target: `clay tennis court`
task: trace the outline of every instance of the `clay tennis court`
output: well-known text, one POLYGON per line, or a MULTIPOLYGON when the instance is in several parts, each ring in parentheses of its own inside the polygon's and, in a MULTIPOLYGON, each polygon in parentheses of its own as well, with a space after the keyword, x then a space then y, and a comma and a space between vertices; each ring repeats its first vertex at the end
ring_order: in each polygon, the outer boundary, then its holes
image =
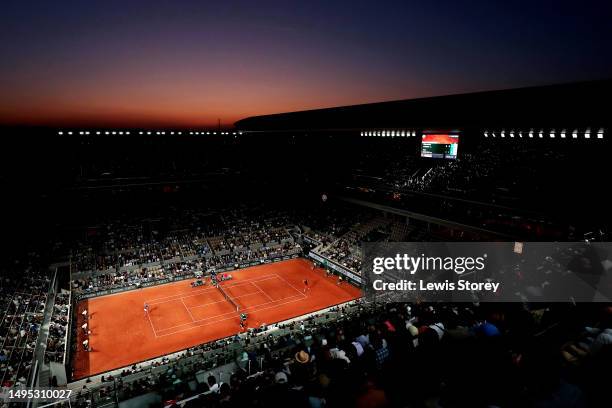
POLYGON ((84 339, 80 318, 74 365, 74 378, 78 379, 122 367, 194 346, 203 343, 237 334, 240 330, 239 313, 248 313, 247 327, 256 327, 285 320, 355 299, 362 295, 359 289, 347 283, 339 285, 336 277, 327 277, 323 269, 312 269, 312 263, 304 259, 294 259, 244 269, 230 273, 234 279, 220 283, 231 302, 219 290, 209 284, 194 288, 190 286, 192 279, 85 300, 78 304, 78 314, 87 307, 90 317, 89 323, 91 352, 82 351, 81 343, 84 339), (304 293, 304 279, 308 280, 310 289, 304 293), (147 315, 144 311, 145 302, 151 307, 147 315), (241 309, 238 313, 232 301, 241 309))

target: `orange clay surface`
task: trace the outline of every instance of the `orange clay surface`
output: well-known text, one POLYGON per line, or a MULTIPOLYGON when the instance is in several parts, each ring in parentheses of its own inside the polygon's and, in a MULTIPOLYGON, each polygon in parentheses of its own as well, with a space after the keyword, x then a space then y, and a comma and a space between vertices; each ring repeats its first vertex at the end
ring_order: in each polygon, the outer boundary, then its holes
MULTIPOLYGON (((237 334, 240 330, 238 312, 208 280, 206 285, 195 288, 190 286, 193 279, 181 281, 81 301, 78 305, 78 346, 73 365, 75 380, 129 365, 218 339, 237 334), (83 323, 81 313, 84 308, 88 309, 91 352, 83 351, 81 344, 85 337, 80 327, 83 323), (144 303, 149 305, 149 313, 144 312, 144 303)), ((293 259, 244 269, 230 273, 234 279, 220 283, 225 291, 248 317, 247 327, 258 327, 264 323, 269 324, 285 320, 355 299, 362 295, 359 289, 345 282, 340 285, 336 276, 327 277, 323 269, 312 269, 312 263, 304 259, 293 259), (304 279, 308 281, 309 290, 305 291, 304 279)))

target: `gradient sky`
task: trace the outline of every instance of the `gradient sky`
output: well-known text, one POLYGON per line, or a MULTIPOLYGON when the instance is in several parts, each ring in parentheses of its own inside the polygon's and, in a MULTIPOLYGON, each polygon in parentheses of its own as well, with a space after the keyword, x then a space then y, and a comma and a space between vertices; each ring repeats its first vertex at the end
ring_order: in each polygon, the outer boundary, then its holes
POLYGON ((2 0, 0 20, 0 124, 118 126, 204 126, 216 123, 219 117, 225 125, 251 115, 444 94, 612 77, 612 1, 466 1, 364 1, 183 1, 179 0, 115 1, 21 1, 2 0))

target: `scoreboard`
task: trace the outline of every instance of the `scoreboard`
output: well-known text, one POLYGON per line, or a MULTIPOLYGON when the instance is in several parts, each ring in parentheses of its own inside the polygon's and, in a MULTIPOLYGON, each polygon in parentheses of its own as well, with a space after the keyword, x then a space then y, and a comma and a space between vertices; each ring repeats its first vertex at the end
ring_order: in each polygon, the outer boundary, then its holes
POLYGON ((456 159, 458 150, 459 138, 459 134, 422 134, 421 153, 421 157, 435 158, 456 159))

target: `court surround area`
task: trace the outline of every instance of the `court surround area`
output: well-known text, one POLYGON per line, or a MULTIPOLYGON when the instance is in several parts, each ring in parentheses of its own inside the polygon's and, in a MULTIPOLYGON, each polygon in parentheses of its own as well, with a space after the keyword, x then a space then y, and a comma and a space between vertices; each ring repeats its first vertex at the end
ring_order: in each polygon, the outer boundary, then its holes
MULTIPOLYGON (((232 272, 233 279, 220 283, 223 290, 231 300, 226 299, 219 289, 210 285, 191 287, 192 279, 84 300, 77 305, 79 313, 86 307, 90 315, 89 326, 90 353, 80 349, 75 353, 74 378, 79 379, 157 357, 218 339, 237 334, 240 330, 240 313, 248 314, 247 327, 259 327, 263 324, 272 324, 355 299, 361 296, 360 290, 347 283, 339 285, 336 276, 327 276, 323 269, 313 268, 311 262, 305 259, 294 259, 252 267, 232 272), (149 304, 149 313, 144 312, 144 304, 149 304), (308 280, 308 291, 302 282, 308 280)), ((79 328, 78 345, 84 336, 79 328)))

